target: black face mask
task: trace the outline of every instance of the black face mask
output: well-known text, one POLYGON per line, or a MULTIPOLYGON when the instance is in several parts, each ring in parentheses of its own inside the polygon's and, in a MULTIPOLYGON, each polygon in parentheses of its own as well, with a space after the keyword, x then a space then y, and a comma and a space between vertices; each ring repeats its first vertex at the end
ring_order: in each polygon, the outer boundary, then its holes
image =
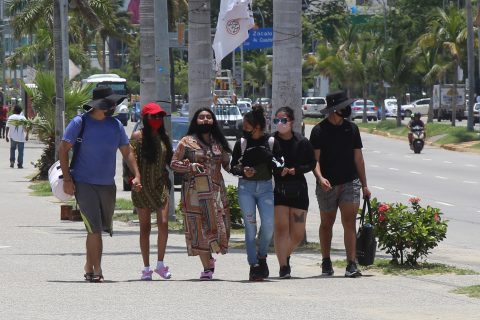
POLYGON ((253 135, 253 131, 249 131, 243 130, 243 137, 247 139, 251 139, 253 135))
POLYGON ((199 126, 198 124, 198 129, 199 133, 203 134, 206 133, 210 133, 212 131, 213 125, 211 124, 200 124, 199 126))
POLYGON ((116 109, 109 109, 108 111, 104 112, 104 114, 106 117, 110 117, 114 114, 115 110, 116 109))
POLYGON ((352 112, 351 106, 348 106, 344 108, 339 111, 336 112, 337 114, 338 115, 342 117, 342 118, 346 118, 350 117, 350 116, 352 112))

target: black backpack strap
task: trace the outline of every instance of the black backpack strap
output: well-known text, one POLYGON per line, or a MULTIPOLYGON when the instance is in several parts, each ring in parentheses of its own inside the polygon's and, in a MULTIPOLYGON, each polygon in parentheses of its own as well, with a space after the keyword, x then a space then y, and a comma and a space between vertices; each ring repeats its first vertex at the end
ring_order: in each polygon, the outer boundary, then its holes
POLYGON ((77 156, 82 142, 83 140, 83 135, 85 127, 85 122, 86 113, 81 116, 81 128, 79 134, 76 139, 75 143, 73 147, 73 151, 72 158, 70 164, 70 168, 73 168, 77 156))

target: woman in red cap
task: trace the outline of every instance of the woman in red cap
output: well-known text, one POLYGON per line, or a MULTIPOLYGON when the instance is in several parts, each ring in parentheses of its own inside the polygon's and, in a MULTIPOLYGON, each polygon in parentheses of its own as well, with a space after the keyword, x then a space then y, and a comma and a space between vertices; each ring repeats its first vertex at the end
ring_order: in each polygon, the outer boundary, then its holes
POLYGON ((151 102, 143 106, 141 113, 143 122, 143 129, 132 134, 131 147, 136 157, 139 169, 142 179, 141 183, 143 187, 140 192, 132 192, 132 200, 134 205, 137 209, 140 225, 140 245, 144 266, 142 273, 141 280, 151 280, 154 271, 164 279, 169 279, 171 275, 169 268, 163 263, 168 236, 168 201, 171 184, 167 168, 170 163, 172 156, 172 146, 169 138, 166 133, 163 119, 166 113, 158 104, 151 102), (154 211, 157 215, 158 235, 157 239, 158 251, 158 261, 155 269, 151 271, 149 260, 150 247, 151 213, 154 211))

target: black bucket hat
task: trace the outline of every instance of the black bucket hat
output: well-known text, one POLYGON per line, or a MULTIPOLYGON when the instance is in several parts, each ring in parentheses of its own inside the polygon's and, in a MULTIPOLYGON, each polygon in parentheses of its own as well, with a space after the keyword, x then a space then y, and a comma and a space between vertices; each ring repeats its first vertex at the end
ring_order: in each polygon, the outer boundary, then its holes
POLYGON ((120 95, 113 92, 112 88, 108 87, 97 87, 93 89, 92 97, 92 101, 84 105, 83 108, 88 111, 92 108, 102 109, 104 110, 109 109, 116 106, 120 103, 125 99, 126 99, 126 95, 120 95))
POLYGON ((329 114, 327 113, 338 111, 352 104, 355 100, 348 97, 347 93, 344 91, 338 91, 328 94, 326 97, 327 106, 320 112, 323 114, 329 114))

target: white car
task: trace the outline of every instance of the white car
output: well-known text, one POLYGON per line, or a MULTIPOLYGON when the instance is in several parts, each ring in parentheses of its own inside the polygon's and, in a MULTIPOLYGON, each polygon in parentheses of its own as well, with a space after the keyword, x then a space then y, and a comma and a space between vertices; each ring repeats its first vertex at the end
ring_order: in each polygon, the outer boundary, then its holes
POLYGON ((320 117, 324 116, 321 112, 327 105, 325 97, 303 97, 302 100, 302 105, 303 115, 306 117, 320 117))
MULTIPOLYGON (((480 123, 480 103, 475 103, 473 109, 473 123, 480 123)), ((464 113, 464 117, 467 118, 468 118, 468 110, 465 110, 464 113)))
POLYGON ((423 98, 425 99, 421 99, 417 100, 410 104, 406 105, 402 105, 402 109, 404 112, 406 118, 410 117, 415 113, 419 112, 423 115, 428 115, 428 111, 430 102, 430 98, 423 98))
POLYGON ((385 99, 384 101, 385 113, 385 117, 396 117, 397 115, 397 100, 395 99, 385 99))

